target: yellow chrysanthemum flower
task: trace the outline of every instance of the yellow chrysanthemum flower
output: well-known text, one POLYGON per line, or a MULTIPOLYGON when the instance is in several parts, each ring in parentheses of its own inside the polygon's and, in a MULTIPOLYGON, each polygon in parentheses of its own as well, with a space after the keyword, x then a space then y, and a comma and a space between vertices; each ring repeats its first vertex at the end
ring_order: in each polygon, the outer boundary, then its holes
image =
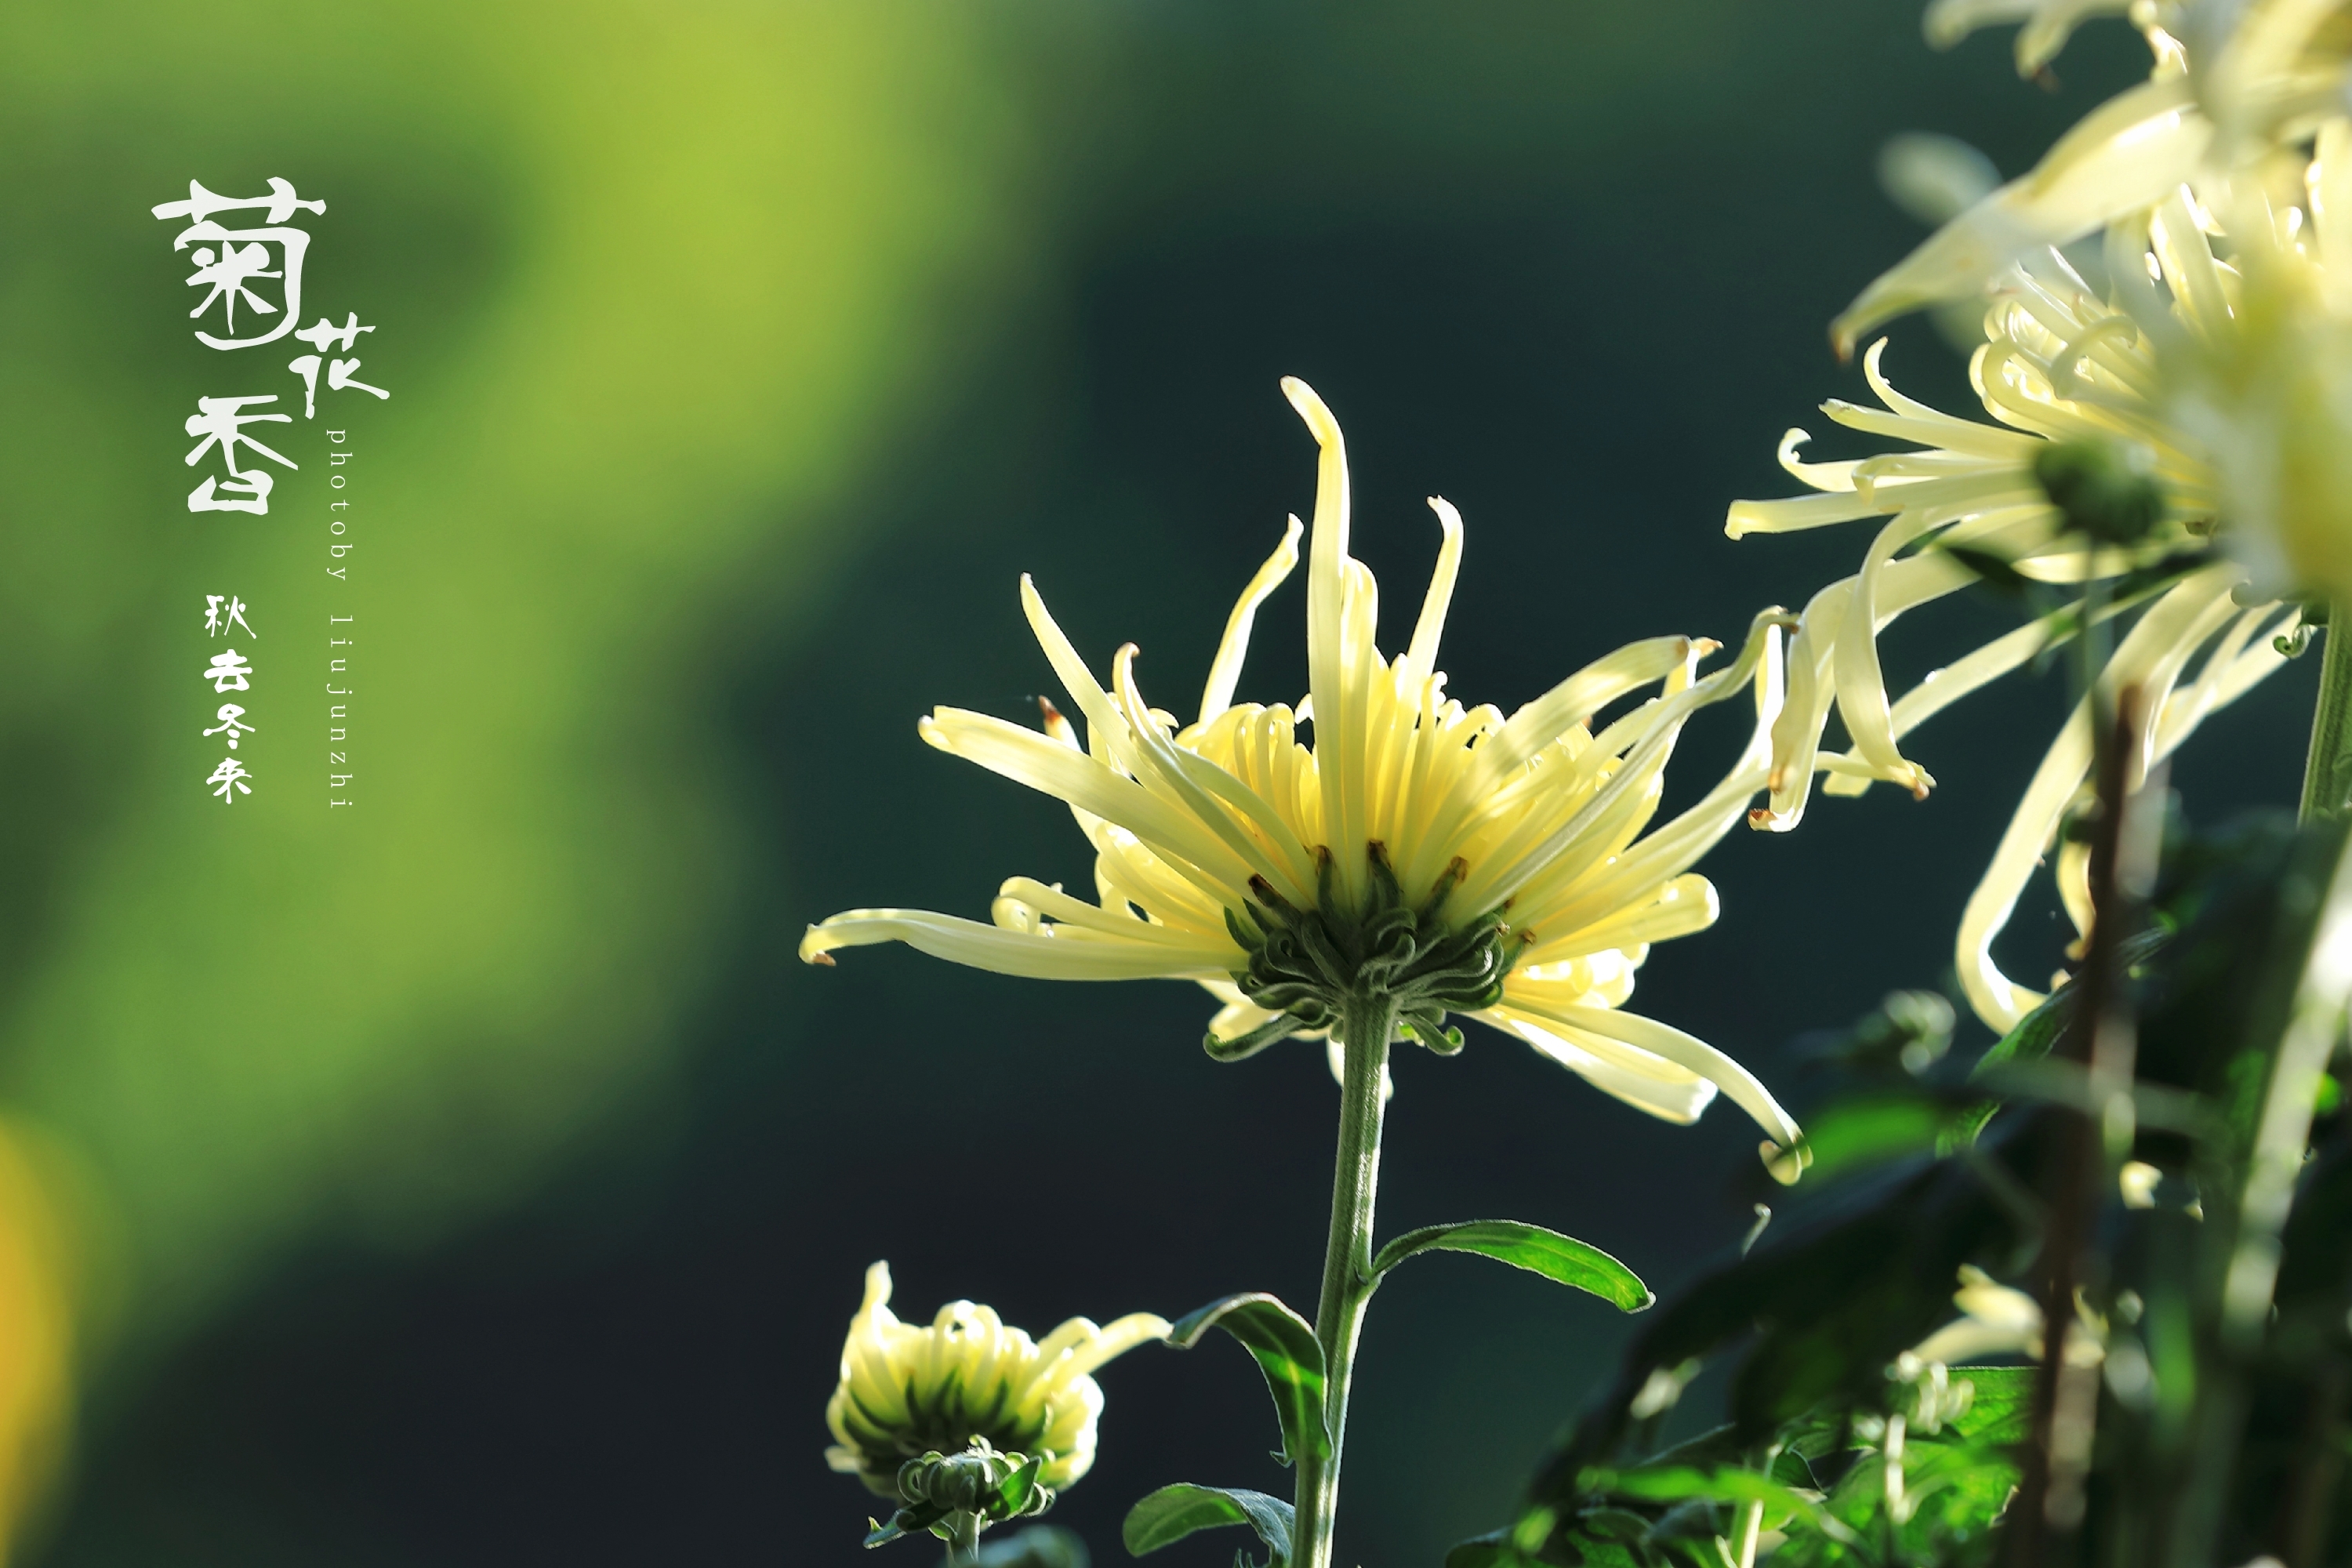
POLYGON ((1197 721, 1186 726, 1148 704, 1137 686, 1132 645, 1115 656, 1109 690, 1099 685, 1024 577, 1021 592, 1031 626, 1087 726, 1087 742, 1048 708, 1044 733, 977 713, 941 708, 920 727, 929 742, 1067 802, 1097 851, 1097 903, 1022 877, 1004 883, 990 925, 907 909, 853 910, 811 928, 800 950, 813 963, 841 948, 897 939, 937 956, 1003 973, 1056 979, 1178 978, 1202 983, 1225 1002, 1210 1032, 1212 1055, 1239 1058, 1286 1037, 1329 1031, 1349 988, 1377 988, 1399 1001, 1405 1036, 1444 1051, 1460 1044, 1444 1014, 1462 1011, 1516 1035, 1616 1096, 1665 1120, 1692 1121, 1721 1088, 1771 1133, 1768 1157, 1793 1144, 1797 1128, 1759 1082, 1728 1057, 1678 1029, 1622 1011, 1650 942, 1704 929, 1717 912, 1713 888, 1688 868, 1738 819, 1765 778, 1769 727, 1780 703, 1780 620, 1765 616, 1730 666, 1701 678, 1697 664, 1716 645, 1684 637, 1657 637, 1616 650, 1511 715, 1451 700, 1435 661, 1463 547, 1461 521, 1450 504, 1432 499, 1444 531, 1437 566, 1409 644, 1391 660, 1376 648, 1377 590, 1370 572, 1349 555, 1349 486, 1340 428, 1311 388, 1292 378, 1283 387, 1322 448, 1307 591, 1311 694, 1296 708, 1233 700, 1257 609, 1297 564, 1298 519, 1239 599, 1210 669, 1197 721), (1753 687, 1758 726, 1733 769, 1702 802, 1644 837, 1675 738, 1692 712, 1753 687), (1593 715, 1654 682, 1660 693, 1594 731, 1593 715))
POLYGON ((898 1499, 897 1476, 904 1462, 931 1451, 956 1453, 977 1436, 1005 1451, 1043 1459, 1039 1482, 1059 1490, 1083 1477, 1094 1463, 1103 1395, 1091 1373, 1128 1350, 1166 1335, 1171 1324, 1152 1313, 1134 1313, 1102 1328, 1084 1318, 1071 1319, 1039 1342, 1007 1324, 992 1309, 960 1300, 943 1306, 927 1328, 903 1323, 887 1307, 892 1287, 887 1264, 877 1261, 867 1271, 864 1301, 851 1324, 842 1354, 839 1384, 827 1405, 826 1420, 837 1444, 825 1452, 831 1468, 857 1475, 877 1495, 898 1499))

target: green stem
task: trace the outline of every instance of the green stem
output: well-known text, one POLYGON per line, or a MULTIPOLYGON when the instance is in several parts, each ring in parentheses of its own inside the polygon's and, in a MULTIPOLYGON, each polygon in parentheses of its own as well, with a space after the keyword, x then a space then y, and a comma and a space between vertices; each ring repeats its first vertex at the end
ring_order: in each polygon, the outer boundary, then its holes
POLYGON ((1351 997, 1339 1026, 1344 1052, 1343 1083, 1330 1221, 1316 1329, 1326 1363, 1325 1413, 1333 1451, 1328 1460, 1302 1455, 1297 1461, 1293 1568, 1330 1568, 1348 1401, 1360 1325, 1371 1290, 1371 1247, 1383 1113, 1381 1089, 1398 1011, 1394 999, 1384 995, 1351 997))
POLYGON ((956 1511, 949 1514, 945 1521, 950 1531, 948 1540, 947 1563, 952 1568, 976 1562, 982 1522, 980 1513, 970 1511, 956 1511))
POLYGON ((2347 607, 2331 605, 2327 629, 2322 634, 2325 646, 2321 683, 2313 722, 2299 816, 2307 820, 2318 813, 2344 811, 2352 802, 2352 624, 2346 621, 2347 607))

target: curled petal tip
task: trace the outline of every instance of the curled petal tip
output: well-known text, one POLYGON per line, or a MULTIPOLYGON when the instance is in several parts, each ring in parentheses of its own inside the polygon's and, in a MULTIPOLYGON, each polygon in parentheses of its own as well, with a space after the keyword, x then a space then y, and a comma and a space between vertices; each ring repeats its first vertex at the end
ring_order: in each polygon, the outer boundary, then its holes
POLYGON ((1811 1149, 1799 1138, 1785 1145, 1768 1141, 1759 1143, 1759 1152, 1771 1176, 1783 1185, 1794 1185, 1811 1161, 1811 1149))
POLYGON ((1303 380, 1294 376, 1282 378, 1282 388, 1286 396, 1321 446, 1329 447, 1339 443, 1340 436, 1337 421, 1318 394, 1303 380))
POLYGON ((822 927, 816 924, 810 924, 798 949, 798 955, 804 963, 826 967, 836 966, 824 938, 822 927))

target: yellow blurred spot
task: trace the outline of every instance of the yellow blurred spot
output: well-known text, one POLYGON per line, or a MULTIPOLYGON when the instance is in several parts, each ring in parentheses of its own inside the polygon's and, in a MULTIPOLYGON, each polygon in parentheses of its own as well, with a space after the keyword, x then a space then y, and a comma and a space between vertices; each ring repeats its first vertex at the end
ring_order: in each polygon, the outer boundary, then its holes
POLYGON ((69 1413, 73 1317, 68 1282, 68 1237, 42 1162, 17 1128, 0 1122, 0 1563, 5 1563, 16 1532, 58 1467, 69 1413))

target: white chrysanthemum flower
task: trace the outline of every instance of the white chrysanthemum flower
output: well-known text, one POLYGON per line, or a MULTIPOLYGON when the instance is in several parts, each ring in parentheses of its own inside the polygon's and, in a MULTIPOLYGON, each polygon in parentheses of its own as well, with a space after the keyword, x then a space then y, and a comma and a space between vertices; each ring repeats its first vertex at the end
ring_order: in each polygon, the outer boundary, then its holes
MULTIPOLYGON (((1975 27, 2007 19, 2024 22, 2017 45, 2021 71, 2031 76, 2054 56, 2080 19, 2126 10, 2155 56, 2151 79, 2110 100, 2073 127, 2028 174, 1990 192, 1869 286, 1832 324, 1832 336, 1844 354, 1878 324, 1927 305, 1976 296, 2002 278, 2016 258, 2072 243, 2163 205, 2186 187, 2198 191, 2207 207, 2241 216, 2231 185, 2276 186, 2281 155, 2299 165, 2312 140, 2347 119, 2347 68, 2352 68, 2352 5, 2344 0, 2251 0, 2230 5, 2188 6, 2154 0, 1938 0, 1927 13, 1930 39, 1946 44, 1975 27)), ((2241 240, 2258 238, 2259 225, 2247 225, 2241 240)))
MULTIPOLYGON (((2105 103, 2067 133, 2030 174, 1987 195, 1866 289, 1832 328, 1842 353, 1893 316, 2000 288, 2017 259, 2105 232, 2115 300, 2162 351, 2158 384, 2151 393, 2174 426, 2200 438, 2233 551, 2254 565, 2264 586, 2352 597, 2352 5, 2344 0, 2247 0, 2243 5, 2194 6, 2137 0, 2127 9, 2156 56, 2151 80, 2105 103), (2226 331, 2168 331, 2167 311, 2152 297, 2168 291, 2174 305, 2229 323, 2226 331), (2227 237, 2228 260, 2209 262, 2200 231, 2227 237), (2140 275, 2142 252, 2168 264, 2159 277, 2140 275), (2167 229, 2179 252, 2176 268, 2162 244, 2167 229)), ((2020 67, 2030 73, 2054 54, 2081 16, 2119 8, 2082 0, 1943 0, 1929 12, 1929 35, 1943 40, 1993 20, 2021 19, 2020 67)))
POLYGON ((1369 988, 1396 998, 1407 1037, 1443 1051, 1460 1044, 1443 1015, 1463 1011, 1517 1036, 1615 1096, 1667 1121, 1694 1121, 1720 1087, 1772 1135, 1768 1158, 1793 1146, 1798 1129, 1753 1076, 1725 1054, 1679 1030, 1622 1010, 1650 943, 1706 928, 1718 908, 1713 888, 1689 867, 1738 819, 1766 776, 1769 725, 1780 706, 1780 619, 1764 616, 1730 666, 1702 678, 1697 664, 1716 645, 1678 637, 1633 643, 1595 662, 1511 715, 1450 699, 1436 658, 1463 546, 1460 518, 1448 503, 1431 500, 1444 530, 1438 564, 1408 645, 1391 660, 1376 648, 1377 590, 1370 572, 1349 554, 1349 487, 1339 426, 1310 388, 1292 378, 1283 387, 1322 447, 1307 591, 1311 694, 1296 708, 1234 700, 1256 610, 1297 564, 1298 520, 1243 594, 1210 669, 1197 721, 1187 725, 1149 705, 1136 685, 1134 647, 1118 650, 1106 690, 1066 639, 1025 577, 1021 591, 1031 626, 1087 726, 1087 742, 1049 709, 1044 733, 977 713, 942 708, 921 726, 926 741, 1067 802, 1097 851, 1095 903, 1023 877, 1004 883, 992 925, 904 909, 850 910, 810 929, 801 954, 816 963, 841 947, 898 940, 943 958, 1003 973, 1056 979, 1175 978, 1201 982, 1227 1004, 1212 1025, 1211 1053, 1228 1058, 1333 1026, 1343 994, 1369 988), (1646 836, 1675 738, 1691 713, 1753 688, 1756 731, 1727 775, 1700 803, 1646 836), (1596 729, 1593 716, 1654 682, 1659 694, 1596 729))
MULTIPOLYGON (((1795 500, 1735 503, 1726 526, 1733 536, 1886 518, 1859 572, 1814 595, 1791 649, 1788 703, 1776 728, 1770 803, 1756 825, 1785 829, 1801 816, 1815 771, 1832 794, 1856 794, 1881 779, 1925 795, 1933 778, 1902 751, 1903 737, 1943 708, 2033 658, 2081 617, 2080 601, 1997 640, 1890 699, 1876 643, 1895 617, 1976 579, 1955 548, 2002 558, 2021 576, 2072 594, 2095 582, 2123 587, 2101 613, 2143 611, 2110 657, 2100 679, 2108 695, 2136 687, 2151 722, 2133 777, 2179 746, 2201 721, 2284 664, 2275 639, 2295 626, 2294 606, 2244 605, 2247 569, 2218 555, 2154 592, 2131 590, 2131 575, 2205 552, 2217 519, 2217 479, 2204 443, 2169 420, 2158 347, 2225 341, 2234 331, 2235 280, 2214 255, 2188 195, 2177 192, 2138 225, 2110 230, 2110 265, 2148 283, 2142 296, 2101 300, 2054 250, 2011 268, 1969 369, 1990 423, 1949 416, 1898 393, 1882 373, 1883 339, 1864 360, 1880 408, 1832 401, 1823 409, 1838 424, 1916 447, 1858 460, 1809 464, 1795 456, 1807 433, 1792 428, 1780 446, 1784 467, 1822 493, 1795 500), (2036 475, 2035 460, 2053 441, 2091 443, 2143 454, 2163 507, 2155 529, 2131 546, 2097 545, 2070 531, 2036 475), (1852 749, 1823 754, 1817 748, 1833 702, 1852 749)), ((2011 1027, 2042 997, 2003 974, 1990 949, 2087 783, 2093 754, 2089 704, 2079 706, 2032 781, 1962 919, 1957 963, 1972 1006, 1996 1028, 2011 1027)), ((2070 846, 2057 860, 2061 891, 2079 927, 2089 919, 2086 860, 2070 846)))
POLYGON ((2150 0, 1932 0, 1924 16, 1924 30, 1932 47, 1948 48, 1977 29, 2011 22, 2021 24, 2014 50, 2019 75, 2030 78, 2039 75, 2063 50, 2075 27, 2088 18, 2154 11, 2150 0))
POLYGON ((2213 139, 2213 125, 2198 106, 2184 51, 2152 18, 2141 28, 2157 58, 2152 79, 2107 101, 2063 136, 2030 173, 2000 186, 1938 229, 1902 261, 1871 283, 1832 324, 1832 338, 1842 357, 1850 356, 1864 334, 1897 317, 1946 301, 1977 297, 2006 276, 2018 258, 2071 245, 2129 214, 2156 207, 2197 174, 2213 139))
POLYGON ((840 1381, 827 1405, 826 1421, 837 1443, 825 1453, 833 1470, 858 1475, 877 1495, 898 1499, 896 1479, 903 1462, 931 1451, 953 1453, 982 1437, 997 1449, 1043 1459, 1039 1483, 1059 1490, 1085 1476, 1094 1461, 1103 1395, 1091 1373, 1132 1348, 1166 1335, 1171 1324, 1152 1313, 1129 1314, 1103 1328, 1084 1318, 1071 1319, 1038 1343, 984 1306, 960 1300, 943 1305, 929 1327, 902 1323, 887 1307, 892 1286, 887 1263, 876 1262, 867 1271, 864 1302, 854 1318, 842 1352, 840 1381))
MULTIPOLYGON (((1836 422, 1917 447, 1851 462, 1799 462, 1800 430, 1783 438, 1783 464, 1822 495, 1733 507, 1733 534, 1887 518, 1860 573, 1815 596, 1791 653, 1789 706, 1778 727, 1769 826, 1793 824, 1818 768, 1832 793, 1854 793, 1881 778, 1923 793, 1932 780, 1900 747, 1906 733, 1946 705, 2033 657, 2084 613, 2073 605, 1937 672, 1896 702, 1885 692, 1875 642, 1893 618, 1970 580, 1945 546, 2007 558, 2026 579, 2097 589, 2105 615, 2142 611, 2101 677, 2107 696, 2136 686, 2153 720, 2132 783, 2214 710, 2278 668, 2296 612, 2262 601, 2292 590, 2352 597, 2352 124, 2341 90, 2352 55, 2352 6, 2341 0, 2246 5, 2220 33, 2196 33, 2179 7, 2131 7, 2158 60, 2151 81, 2105 104, 2063 138, 2033 172, 1980 199, 1864 292, 1832 329, 1841 343, 1903 310, 1990 293, 1991 301, 1971 377, 1992 423, 1950 417, 1894 391, 1873 347, 1866 368, 1883 408, 1825 405, 1836 422), (2036 473, 2051 441, 2086 444, 2142 461, 2162 506, 2156 528, 2126 548, 2067 534, 2036 473), (1853 742, 1845 753, 1815 754, 1832 700, 1853 742), (2104 284, 2095 289, 2056 247, 2075 243, 2104 284), (2200 69, 2169 27, 2180 28, 2209 60, 2200 69), (2150 602, 2151 575, 2168 563, 2173 582, 2150 602)), ((1958 964, 1973 1005, 1989 1023, 2006 1029, 2042 998, 2003 974, 1990 951, 2068 813, 2081 802, 2093 752, 2086 704, 2037 773, 1962 921, 1958 964)), ((2090 8, 2053 0, 1990 0, 1937 8, 1946 25, 2025 17, 2021 60, 2030 70, 2090 8)), ((2056 856, 2060 890, 2079 928, 2089 916, 2084 854, 2071 845, 2056 856)))
POLYGON ((2231 271, 2231 331, 2179 342, 2167 369, 2168 405, 2176 419, 2195 431, 2210 455, 2221 511, 2231 525, 2230 542, 2263 582, 2326 595, 2336 604, 2352 603, 2352 119, 2338 114, 2316 131, 2311 157, 2284 152, 2268 165, 2221 192, 2233 233, 2251 237, 2234 248, 2231 271))

